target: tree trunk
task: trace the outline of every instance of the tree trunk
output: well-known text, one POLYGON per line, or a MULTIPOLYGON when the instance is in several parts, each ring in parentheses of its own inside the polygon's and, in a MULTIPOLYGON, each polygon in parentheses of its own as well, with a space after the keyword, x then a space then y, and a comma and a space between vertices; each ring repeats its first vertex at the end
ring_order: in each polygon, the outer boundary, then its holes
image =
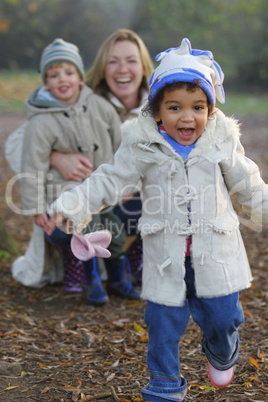
POLYGON ((6 252, 13 256, 16 256, 22 254, 22 251, 20 246, 19 245, 7 230, 1 217, 0 218, 0 255, 1 257, 1 252, 6 252))

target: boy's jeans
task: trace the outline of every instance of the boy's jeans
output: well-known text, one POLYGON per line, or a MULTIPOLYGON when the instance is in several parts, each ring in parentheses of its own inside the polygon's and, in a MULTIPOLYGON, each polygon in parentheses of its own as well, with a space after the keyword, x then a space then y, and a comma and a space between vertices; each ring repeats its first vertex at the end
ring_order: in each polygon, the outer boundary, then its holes
POLYGON ((157 393, 169 393, 171 389, 178 392, 181 386, 179 352, 179 342, 187 327, 190 315, 189 309, 193 318, 203 332, 202 348, 208 359, 213 366, 220 370, 226 370, 235 364, 238 358, 239 342, 238 328, 244 320, 243 312, 238 293, 235 293, 227 296, 212 298, 197 298, 194 283, 194 272, 191 266, 191 261, 190 257, 186 257, 185 265, 186 271, 185 281, 187 286, 187 297, 188 301, 181 307, 175 307, 156 304, 149 301, 147 303, 145 315, 145 321, 148 327, 149 337, 147 362, 150 378, 148 390, 157 393))

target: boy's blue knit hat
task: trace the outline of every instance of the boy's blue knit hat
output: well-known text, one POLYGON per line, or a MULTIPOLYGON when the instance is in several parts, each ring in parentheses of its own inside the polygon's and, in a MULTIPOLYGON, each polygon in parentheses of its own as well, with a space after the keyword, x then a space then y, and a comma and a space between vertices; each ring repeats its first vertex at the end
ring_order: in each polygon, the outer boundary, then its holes
POLYGON ((45 82, 46 72, 49 67, 54 64, 64 62, 70 63, 75 66, 80 75, 83 80, 84 78, 84 65, 77 46, 71 43, 67 42, 60 38, 57 38, 43 50, 41 57, 40 64, 40 71, 44 84, 45 82))
POLYGON ((150 87, 149 96, 149 102, 155 97, 156 93, 168 83, 179 82, 194 82, 198 80, 201 87, 207 95, 212 105, 215 106, 216 98, 223 104, 225 100, 224 90, 222 85, 224 77, 224 75, 218 63, 214 60, 213 55, 210 51, 204 51, 191 48, 191 42, 185 37, 180 44, 182 45, 176 48, 171 48, 157 55, 155 59, 161 62, 152 74, 149 83, 150 87))

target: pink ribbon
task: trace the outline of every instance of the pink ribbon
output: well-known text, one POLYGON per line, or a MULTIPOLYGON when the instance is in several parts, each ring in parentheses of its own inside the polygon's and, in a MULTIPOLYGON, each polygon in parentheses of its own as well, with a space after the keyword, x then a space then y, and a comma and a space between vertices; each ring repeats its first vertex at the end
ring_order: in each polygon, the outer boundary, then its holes
POLYGON ((110 258, 111 254, 107 249, 111 241, 112 236, 110 230, 102 230, 90 233, 83 235, 84 234, 73 235, 70 243, 73 254, 80 260, 85 261, 95 257, 110 258))

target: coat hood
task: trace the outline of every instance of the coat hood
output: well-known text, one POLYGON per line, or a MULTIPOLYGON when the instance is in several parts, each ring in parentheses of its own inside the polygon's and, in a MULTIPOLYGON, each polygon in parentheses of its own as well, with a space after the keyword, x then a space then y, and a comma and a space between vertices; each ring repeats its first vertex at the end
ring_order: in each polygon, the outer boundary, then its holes
POLYGON ((42 87, 35 89, 26 101, 27 111, 27 117, 29 118, 37 114, 43 114, 54 112, 62 111, 62 110, 66 111, 75 109, 82 106, 87 103, 87 98, 93 94, 92 89, 84 85, 81 91, 77 102, 73 105, 66 105, 60 102, 47 91, 42 87))

